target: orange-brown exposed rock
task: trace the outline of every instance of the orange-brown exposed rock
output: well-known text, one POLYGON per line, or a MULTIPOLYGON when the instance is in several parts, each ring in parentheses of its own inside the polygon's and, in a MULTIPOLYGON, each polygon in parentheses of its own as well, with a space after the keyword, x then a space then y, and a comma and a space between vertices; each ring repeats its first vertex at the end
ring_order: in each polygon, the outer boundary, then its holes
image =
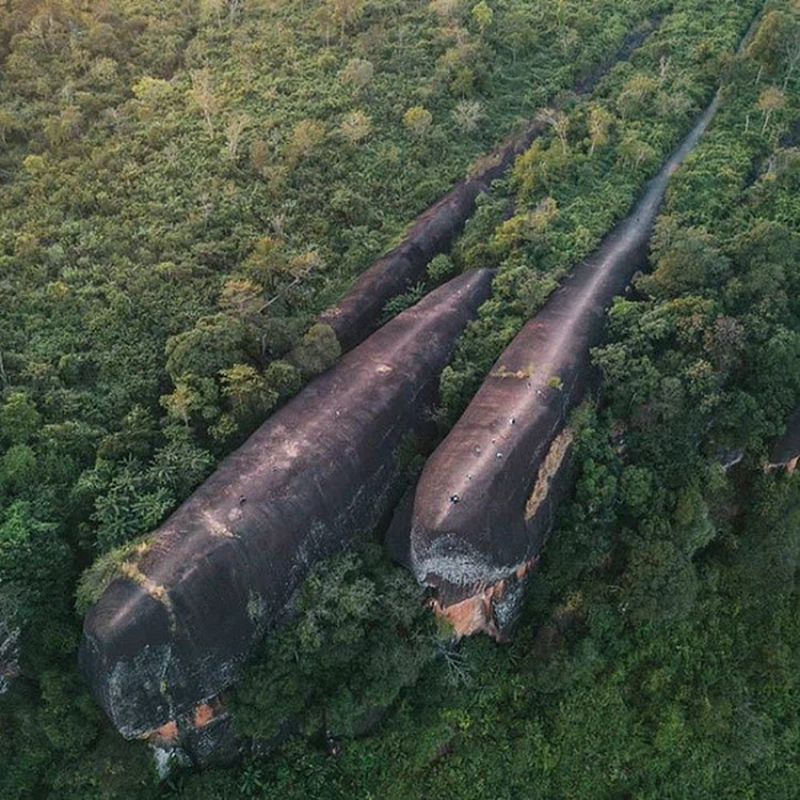
POLYGON ((488 586, 480 588, 463 600, 447 605, 438 598, 434 598, 430 603, 435 614, 451 626, 455 640, 478 633, 484 633, 500 642, 504 637, 503 629, 506 625, 504 619, 498 619, 497 609, 502 607, 510 589, 520 585, 539 558, 535 557, 520 565, 512 575, 488 586))
POLYGON ((153 731, 146 735, 151 742, 160 746, 171 746, 177 743, 178 739, 178 725, 176 720, 170 720, 153 731))
POLYGON ((788 418, 784 434, 775 441, 770 449, 769 458, 766 468, 767 471, 779 469, 784 469, 790 473, 794 472, 800 459, 800 406, 798 406, 788 418))

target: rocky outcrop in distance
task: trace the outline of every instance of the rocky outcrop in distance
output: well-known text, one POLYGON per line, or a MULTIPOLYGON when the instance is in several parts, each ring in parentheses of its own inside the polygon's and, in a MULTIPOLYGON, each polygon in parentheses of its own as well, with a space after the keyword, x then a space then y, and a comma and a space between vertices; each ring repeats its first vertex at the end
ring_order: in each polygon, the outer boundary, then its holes
POLYGON ((718 95, 651 183, 628 217, 606 238, 594 255, 580 265, 503 352, 467 409, 426 464, 416 489, 411 517, 409 561, 420 583, 435 590, 435 608, 452 623, 458 636, 482 630, 499 637, 511 617, 515 603, 507 587, 526 573, 535 561, 550 530, 557 497, 568 481, 571 433, 564 427, 569 413, 585 398, 591 382, 590 349, 601 342, 607 307, 625 289, 637 269, 644 264, 652 226, 670 178, 702 135, 719 107, 718 95))
POLYGON ((480 270, 460 275, 396 317, 313 382, 263 424, 171 517, 143 542, 136 555, 87 613, 79 655, 80 666, 96 698, 123 736, 130 738, 160 730, 163 737, 179 731, 176 720, 198 714, 208 700, 232 683, 240 665, 264 632, 282 618, 292 595, 311 565, 372 530, 390 507, 400 477, 397 449, 407 435, 424 435, 430 424, 425 410, 435 401, 440 372, 449 360, 457 338, 491 290, 492 271, 480 270))
POLYGON ((782 436, 776 439, 771 446, 768 457, 767 470, 777 470, 784 469, 791 473, 795 471, 800 460, 800 406, 797 406, 786 422, 786 429, 782 436))

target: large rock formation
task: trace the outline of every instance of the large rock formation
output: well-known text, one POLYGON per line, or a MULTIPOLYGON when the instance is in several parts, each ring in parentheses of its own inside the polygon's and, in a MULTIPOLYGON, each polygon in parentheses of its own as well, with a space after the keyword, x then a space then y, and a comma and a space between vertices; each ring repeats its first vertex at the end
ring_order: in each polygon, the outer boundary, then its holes
POLYGON ((86 615, 79 659, 94 695, 124 737, 139 736, 158 729, 168 738, 177 719, 204 711, 204 702, 232 683, 239 666, 260 636, 279 618, 309 566, 375 526, 396 491, 399 468, 395 454, 403 437, 426 428, 425 409, 434 401, 440 372, 450 357, 456 338, 490 292, 491 271, 481 270, 459 276, 395 318, 311 384, 261 426, 143 545, 86 615))
POLYGON ((590 349, 601 341, 606 309, 644 261, 652 225, 669 179, 709 124, 719 104, 716 97, 682 145, 669 159, 632 212, 556 292, 506 349, 457 424, 426 464, 417 487, 411 520, 410 563, 420 583, 435 589, 438 607, 462 635, 481 630, 497 635, 509 610, 508 587, 526 572, 537 557, 549 529, 557 494, 564 487, 572 435, 563 427, 568 414, 585 395, 590 382, 590 349))

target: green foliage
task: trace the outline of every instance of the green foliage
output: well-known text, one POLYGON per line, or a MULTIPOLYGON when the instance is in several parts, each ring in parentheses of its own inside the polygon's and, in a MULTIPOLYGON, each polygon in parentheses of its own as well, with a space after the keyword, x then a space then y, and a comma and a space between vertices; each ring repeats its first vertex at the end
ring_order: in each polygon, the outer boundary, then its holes
POLYGON ((4 512, 0 526, 0 586, 16 586, 19 618, 26 623, 47 613, 47 606, 51 603, 61 601, 60 596, 71 577, 72 567, 69 550, 57 534, 57 526, 50 522, 39 520, 29 502, 16 501, 4 512))
POLYGON ((492 9, 484 0, 481 1, 471 8, 471 15, 482 34, 492 23, 494 16, 492 9))
MULTIPOLYGON (((440 388, 447 419, 453 420, 476 385, 472 370, 493 360, 485 350, 492 343, 496 359, 506 338, 495 334, 500 329, 515 330, 542 306, 559 281, 595 248, 614 223, 624 216, 646 183, 688 129, 720 76, 709 69, 710 54, 723 58, 749 20, 751 11, 742 7, 722 21, 715 12, 693 1, 669 14, 636 52, 635 63, 619 63, 590 94, 565 99, 561 108, 542 107, 536 117, 545 131, 514 163, 510 184, 501 183, 490 198, 485 199, 454 250, 458 267, 496 266, 495 292, 477 325, 481 334, 462 338, 452 370, 443 375, 440 388), (504 217, 500 210, 508 206, 507 195, 513 200, 514 215, 504 217)), ((662 247, 658 271, 644 280, 642 286, 658 286, 661 293, 682 293, 687 285, 712 291, 729 273, 727 256, 719 251, 713 238, 698 225, 697 232, 662 247)), ((726 174, 721 163, 713 172, 726 174)), ((731 176, 731 192, 739 189, 731 176)))
POLYGON ((335 333, 331 327, 320 322, 311 327, 291 353, 291 359, 294 364, 307 379, 323 372, 330 367, 341 354, 341 348, 335 333))
POLYGON ((279 396, 277 391, 269 386, 264 376, 251 366, 243 364, 237 364, 228 369, 220 371, 223 389, 222 394, 230 400, 235 416, 246 420, 253 420, 263 419, 275 404, 279 396))
POLYGON ((691 227, 681 229, 680 235, 675 237, 669 247, 654 253, 656 268, 652 275, 640 280, 640 286, 647 291, 668 297, 702 292, 703 288, 714 290, 730 275, 729 263, 706 230, 691 227))
POLYGON ((75 490, 76 496, 93 501, 94 509, 93 519, 97 524, 95 535, 95 549, 101 553, 117 548, 134 538, 150 531, 178 504, 179 498, 185 497, 209 472, 213 461, 210 453, 195 444, 184 427, 170 429, 168 442, 154 453, 147 465, 128 456, 115 463, 99 459, 93 468, 83 474, 75 490))
POLYGON ((378 547, 371 546, 363 550, 336 555, 314 567, 297 594, 294 604, 296 619, 267 638, 260 654, 247 666, 231 700, 238 729, 244 734, 266 739, 274 737, 285 723, 294 722, 310 735, 323 726, 338 735, 351 736, 365 726, 369 717, 392 703, 402 688, 414 684, 423 666, 433 655, 430 621, 412 577, 408 573, 385 562, 378 547))
MULTIPOLYGON (((752 85, 758 68, 745 59, 725 108, 684 169, 676 176, 653 242, 653 274, 639 281, 638 293, 613 305, 606 344, 594 354, 604 376, 604 412, 582 408, 575 417, 576 493, 563 509, 531 589, 529 607, 513 643, 503 650, 481 640, 463 643, 459 666, 469 684, 448 682, 439 662, 434 661, 373 738, 348 742, 337 759, 328 759, 295 741, 257 773, 266 793, 290 797, 408 796, 517 797, 675 796, 690 797, 736 794, 792 796, 798 775, 792 754, 797 746, 797 657, 800 640, 797 612, 797 476, 763 475, 758 457, 798 396, 797 304, 790 298, 798 212, 793 179, 759 131, 741 137, 760 90, 752 85), (726 473, 715 459, 733 445, 751 453, 738 473, 726 473), (717 175, 727 153, 730 174, 717 175)), ((529 240, 517 235, 504 238, 498 292, 466 335, 453 366, 442 375, 441 390, 447 408, 459 408, 502 346, 501 327, 519 325, 517 297, 525 283, 512 272, 537 267, 561 245, 556 237, 537 244, 537 260, 515 255, 529 240)), ((625 115, 664 107, 651 83, 644 98, 626 98, 625 115)), ((706 37, 701 21, 677 15, 664 30, 706 37)), ((685 61, 706 72, 709 42, 687 48, 685 61)), ((598 224, 600 233, 626 207, 623 201, 598 224)), ((557 184, 559 192, 582 184, 568 172, 557 184)), ((455 254, 479 244, 468 228, 455 254)), ((617 155, 608 161, 607 187, 623 188, 612 171, 617 155)), ((570 202, 556 195, 561 219, 570 202)), ((663 42, 653 53, 660 72, 663 42)), ((626 138, 614 130, 616 148, 626 138)), ((628 73, 619 84, 633 89, 628 73)))
POLYGON ((635 622, 652 622, 669 621, 686 618, 695 603, 698 591, 698 581, 695 570, 689 559, 670 542, 655 539, 633 548, 630 555, 628 568, 624 579, 630 584, 625 595, 626 610, 635 622))
POLYGON ((398 314, 416 304, 426 293, 426 287, 423 282, 419 282, 402 295, 398 295, 387 302, 384 307, 381 316, 381 321, 385 322, 391 319, 398 314))
POLYGON ((241 322, 229 316, 220 314, 213 317, 201 318, 193 329, 170 338, 166 345, 166 370, 173 379, 185 374, 192 374, 198 377, 214 376, 225 367, 246 357, 247 329, 241 322))
POLYGON ((302 377, 295 366, 285 361, 278 360, 270 363, 265 372, 265 378, 267 385, 271 387, 277 392, 280 397, 287 397, 292 395, 298 391, 302 384, 302 377))
POLYGON ((452 276, 455 271, 455 266, 451 258, 445 254, 439 254, 432 259, 428 265, 426 272, 429 279, 432 283, 437 284, 443 282, 452 276))
POLYGON ((420 137, 424 136, 428 131, 433 121, 432 115, 428 110, 421 106, 413 106, 405 111, 403 117, 404 124, 415 136, 420 137))
POLYGON ((32 400, 23 392, 15 392, 8 397, 0 409, 0 435, 7 441, 13 444, 24 444, 33 436, 40 424, 41 418, 32 400))
POLYGON ((107 586, 117 577, 121 574, 120 568, 123 563, 136 555, 149 542, 146 538, 140 541, 127 542, 103 554, 92 563, 81 575, 75 593, 75 610, 80 616, 84 615, 90 606, 98 600, 107 586))

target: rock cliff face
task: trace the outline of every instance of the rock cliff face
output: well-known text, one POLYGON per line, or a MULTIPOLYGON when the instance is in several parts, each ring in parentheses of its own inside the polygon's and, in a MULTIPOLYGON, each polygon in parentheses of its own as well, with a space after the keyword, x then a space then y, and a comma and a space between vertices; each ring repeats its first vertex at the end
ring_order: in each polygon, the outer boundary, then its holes
POLYGON ((800 459, 800 406, 798 406, 787 420, 787 425, 785 433, 775 441, 770 449, 767 470, 780 469, 785 469, 790 472, 794 472, 800 459))
POLYGON ((569 436, 563 433, 567 415, 585 396, 591 380, 590 349, 601 341, 606 309, 616 295, 622 292, 644 260, 652 225, 670 177, 707 127, 718 106, 715 99, 682 145, 664 165, 630 215, 610 235, 592 257, 580 265, 506 349, 457 424, 428 461, 417 486, 411 521, 410 562, 419 582, 435 589, 438 608, 452 620, 458 634, 484 630, 497 636, 510 611, 508 601, 501 602, 508 579, 526 571, 538 555, 550 526, 557 495, 564 489, 569 465, 569 436))
POLYGON ((449 360, 456 338, 490 292, 490 270, 462 274, 395 318, 307 387, 256 431, 143 545, 86 616, 78 660, 96 698, 124 737, 135 737, 161 729, 162 733, 229 685, 255 642, 279 619, 298 584, 311 565, 375 526, 396 492, 399 469, 395 453, 404 436, 425 430, 425 409, 434 401, 440 372, 449 360))

